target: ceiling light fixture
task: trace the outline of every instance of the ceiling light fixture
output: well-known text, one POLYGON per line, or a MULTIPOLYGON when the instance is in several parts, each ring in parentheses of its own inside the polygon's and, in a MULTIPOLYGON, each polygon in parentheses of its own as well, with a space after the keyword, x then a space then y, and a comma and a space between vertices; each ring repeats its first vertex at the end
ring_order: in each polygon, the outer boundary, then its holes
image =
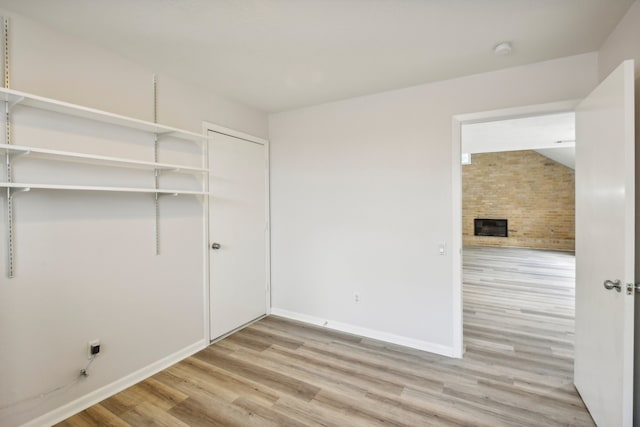
POLYGON ((509 55, 513 51, 513 47, 511 43, 509 42, 503 42, 501 43, 500 43, 494 47, 494 54, 501 56, 505 56, 509 55))

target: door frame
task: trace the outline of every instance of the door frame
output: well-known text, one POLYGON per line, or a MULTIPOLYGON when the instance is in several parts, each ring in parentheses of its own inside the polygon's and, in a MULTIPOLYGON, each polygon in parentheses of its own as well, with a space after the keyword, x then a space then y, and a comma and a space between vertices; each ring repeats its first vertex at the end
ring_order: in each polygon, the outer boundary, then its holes
POLYGON ((507 108, 502 109, 454 115, 452 119, 452 207, 453 216, 452 233, 451 239, 452 243, 452 257, 453 305, 452 309, 453 317, 453 351, 452 357, 462 358, 464 349, 463 338, 463 302, 462 279, 462 189, 461 144, 461 125, 469 124, 544 115, 574 111, 581 99, 569 100, 549 103, 507 108))
MULTIPOLYGON (((269 140, 265 139, 216 124, 204 121, 203 124, 203 134, 207 139, 206 144, 203 144, 203 155, 204 163, 203 167, 209 169, 209 132, 218 133, 250 142, 263 145, 265 149, 265 217, 266 221, 265 234, 265 269, 266 273, 265 282, 266 289, 265 296, 265 315, 268 316, 271 311, 271 274, 270 251, 270 152, 269 140)), ((210 332, 211 319, 210 300, 210 293, 211 289, 210 285, 209 226, 209 208, 210 204, 209 191, 209 177, 208 175, 205 190, 207 194, 205 202, 204 227, 204 239, 203 261, 205 268, 203 279, 203 292, 204 300, 203 305, 205 338, 207 342, 212 342, 210 332)), ((223 338, 224 336, 215 340, 223 338)))

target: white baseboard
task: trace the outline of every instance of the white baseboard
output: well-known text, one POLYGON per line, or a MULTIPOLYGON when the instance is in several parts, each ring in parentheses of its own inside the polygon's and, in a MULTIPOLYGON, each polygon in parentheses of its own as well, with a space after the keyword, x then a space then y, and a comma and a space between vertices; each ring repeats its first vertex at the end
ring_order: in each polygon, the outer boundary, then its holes
MULTIPOLYGON (((205 340, 201 340, 122 378, 28 422, 21 427, 38 427, 56 424, 85 409, 137 383, 207 347, 209 343, 205 340)), ((344 323, 272 307, 269 314, 314 325, 399 345, 454 358, 454 348, 433 343, 344 323)))
POLYGON ((201 340, 124 377, 85 395, 71 402, 30 421, 22 425, 22 427, 33 427, 50 426, 60 422, 79 412, 133 385, 182 360, 207 347, 210 344, 205 340, 201 340))
POLYGON ((334 330, 348 333, 365 337, 416 349, 449 357, 455 357, 455 349, 451 347, 411 338, 349 324, 320 318, 313 316, 272 307, 271 312, 272 315, 278 316, 334 330))

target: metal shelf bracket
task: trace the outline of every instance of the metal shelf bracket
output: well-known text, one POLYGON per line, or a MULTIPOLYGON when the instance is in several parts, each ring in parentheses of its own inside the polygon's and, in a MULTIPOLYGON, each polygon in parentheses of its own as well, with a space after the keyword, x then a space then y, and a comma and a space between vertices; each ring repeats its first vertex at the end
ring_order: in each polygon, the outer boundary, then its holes
POLYGON ((160 142, 163 140, 168 139, 171 137, 171 133, 154 133, 156 140, 160 142))
POLYGON ((25 151, 24 151, 16 153, 9 153, 7 150, 7 155, 10 156, 10 160, 14 160, 20 157, 24 156, 28 156, 32 152, 29 150, 25 151))
POLYGON ((23 102, 24 98, 23 96, 22 96, 9 101, 9 109, 10 111, 17 105, 23 102))
POLYGON ((23 187, 25 188, 7 188, 8 191, 9 189, 9 197, 13 197, 15 194, 19 193, 30 192, 32 188, 28 187, 23 187))

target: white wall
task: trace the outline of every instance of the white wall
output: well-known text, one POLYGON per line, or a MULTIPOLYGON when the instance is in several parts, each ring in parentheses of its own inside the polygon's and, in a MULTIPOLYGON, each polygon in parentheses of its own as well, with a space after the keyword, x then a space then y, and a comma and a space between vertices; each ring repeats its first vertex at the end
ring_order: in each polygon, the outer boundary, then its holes
MULTIPOLYGON (((19 15, 0 9, 0 16, 10 17, 11 88, 150 121, 153 121, 153 102, 152 77, 155 72, 100 48, 55 32, 19 15)), ((160 74, 158 94, 158 121, 164 124, 198 132, 202 132, 202 121, 207 120, 223 126, 263 138, 267 137, 268 127, 266 115, 260 111, 226 99, 216 94, 177 80, 170 76, 160 74)))
POLYGON ((271 115, 269 119, 271 147, 272 295, 273 312, 349 325, 355 330, 365 330, 446 354, 453 352, 452 251, 461 249, 452 246, 454 216, 452 212, 452 115, 579 98, 585 96, 597 83, 597 55, 592 53, 426 85, 271 115), (448 253, 444 257, 438 254, 438 242, 447 242, 448 253), (353 292, 361 293, 361 303, 353 303, 353 292))
POLYGON ((599 51, 599 76, 601 81, 605 78, 621 63, 627 59, 635 59, 636 78, 640 77, 640 1, 634 2, 616 28, 609 36, 599 51))
MULTIPOLYGON (((206 241, 202 198, 187 196, 162 198, 160 214, 161 256, 154 255, 154 203, 151 195, 35 191, 15 196, 16 278, 7 279, 6 222, 4 214, 0 217, 0 426, 14 426, 81 399, 99 398, 103 386, 127 383, 127 376, 205 343, 204 250, 206 241), (41 399, 36 396, 74 380, 87 362, 87 342, 95 337, 102 339, 102 353, 92 366, 89 378, 41 399), (33 400, 11 405, 35 395, 33 400)), ((152 71, 79 40, 70 39, 21 17, 0 11, 11 18, 11 66, 12 88, 148 120, 152 120, 152 71)), ((13 143, 153 160, 152 140, 146 135, 81 122, 17 107, 13 119, 13 143)), ((160 74, 159 79, 159 122, 201 132, 203 119, 258 136, 267 137, 267 115, 160 74)), ((152 174, 126 170, 108 171, 103 168, 74 166, 60 162, 41 162, 30 168, 24 158, 15 161, 15 179, 45 178, 53 182, 81 180, 98 184, 104 179, 121 186, 153 185, 152 174)), ((199 144, 161 142, 160 161, 199 165, 199 144)), ((198 187, 193 177, 187 176, 183 184, 198 187)), ((6 197, 0 193, 0 211, 5 212, 6 197)))

